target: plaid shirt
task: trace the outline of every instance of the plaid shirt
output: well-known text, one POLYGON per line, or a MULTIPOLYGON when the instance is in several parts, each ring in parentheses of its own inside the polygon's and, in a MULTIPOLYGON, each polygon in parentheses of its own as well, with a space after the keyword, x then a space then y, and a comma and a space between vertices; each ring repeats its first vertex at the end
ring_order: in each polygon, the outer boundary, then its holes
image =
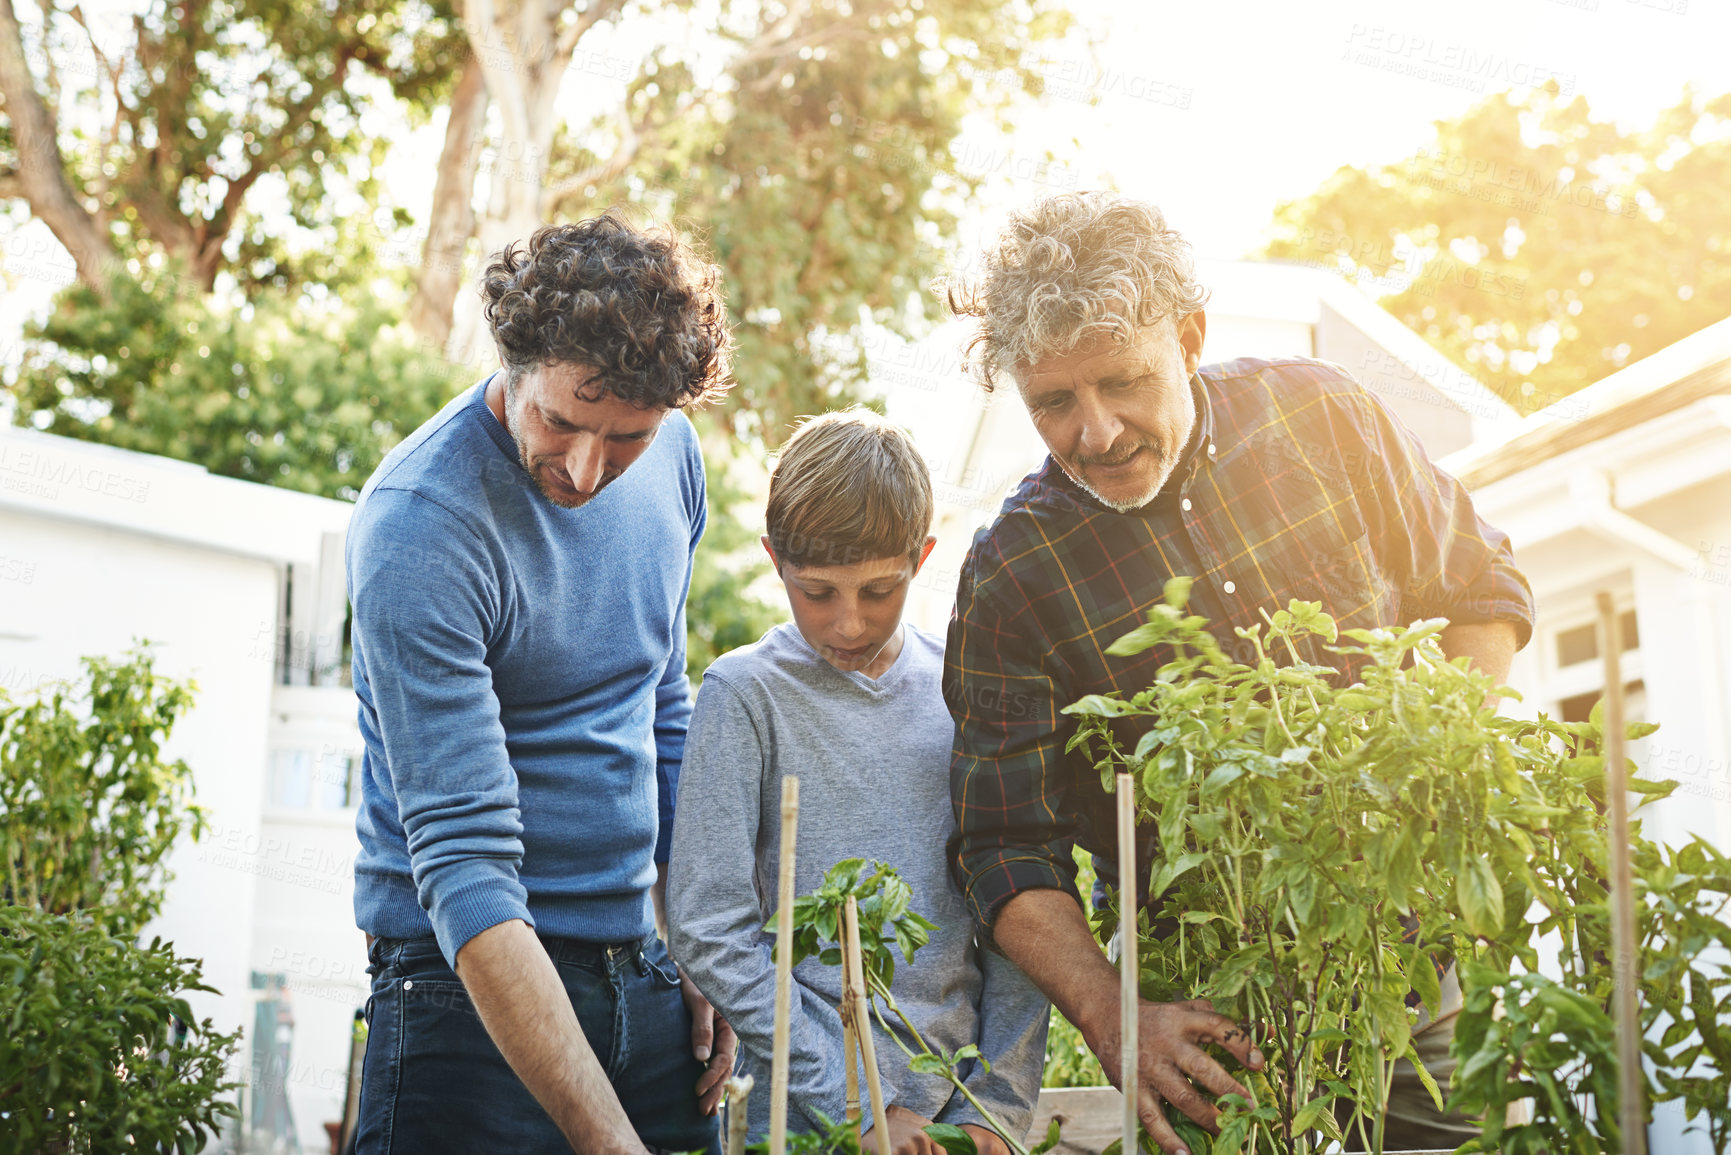
MULTIPOLYGON (((1251 661, 1248 644, 1231 633, 1296 598, 1316 602, 1344 628, 1380 626, 1440 615, 1456 623, 1513 622, 1524 646, 1534 614, 1530 589, 1513 561, 1507 537, 1478 518, 1462 484, 1432 465, 1413 436, 1345 370, 1323 362, 1242 360, 1203 368, 1191 381, 1199 417, 1190 447, 1158 498, 1137 512, 1117 513, 1085 493, 1050 459, 1007 498, 996 521, 976 539, 963 569, 947 644, 944 694, 957 726, 951 781, 959 827, 950 844, 952 865, 978 922, 988 932, 1004 903, 1025 889, 1058 888, 1076 894, 1072 843, 1115 862, 1113 804, 1081 752, 1063 752, 1076 723, 1058 711, 1086 693, 1137 693, 1173 655, 1167 646, 1122 659, 1105 654, 1108 644, 1140 624, 1172 575, 1195 577, 1189 604, 1236 660, 1251 661)), ((1356 681, 1356 667, 1316 645, 1302 655, 1309 662, 1342 666, 1342 677, 1356 681)))

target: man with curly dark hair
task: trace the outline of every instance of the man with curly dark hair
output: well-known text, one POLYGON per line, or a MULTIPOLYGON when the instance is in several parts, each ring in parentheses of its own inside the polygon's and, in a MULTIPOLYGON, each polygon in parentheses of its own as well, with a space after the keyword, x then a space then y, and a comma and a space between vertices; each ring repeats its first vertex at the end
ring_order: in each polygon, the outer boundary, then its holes
POLYGON ((544 229, 497 255, 484 274, 486 312, 504 368, 456 399, 389 454, 362 492, 349 529, 346 564, 353 615, 354 678, 365 745, 355 900, 358 926, 368 934, 372 981, 358 1135, 359 1152, 718 1150, 716 1112, 735 1049, 733 1034, 671 962, 657 932, 676 784, 691 707, 685 668, 685 610, 693 553, 705 527, 705 480, 696 434, 681 410, 725 393, 731 343, 716 271, 668 229, 641 229, 614 215, 544 229))

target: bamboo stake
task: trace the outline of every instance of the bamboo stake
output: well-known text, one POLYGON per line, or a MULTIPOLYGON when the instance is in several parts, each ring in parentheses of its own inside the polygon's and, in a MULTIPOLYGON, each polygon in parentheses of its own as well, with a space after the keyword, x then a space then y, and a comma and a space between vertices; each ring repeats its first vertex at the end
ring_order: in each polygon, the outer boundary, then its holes
POLYGON ((782 779, 779 873, 779 902, 775 948, 776 979, 769 1145, 770 1155, 785 1155, 789 1080, 789 1043, 791 1010, 793 915, 795 896, 795 853, 799 805, 799 779, 790 775, 782 779))
POLYGON ((840 1015, 843 1029, 845 1076, 845 1117, 847 1122, 857 1125, 861 1117, 859 1091, 856 1027, 850 993, 853 987, 851 966, 848 954, 844 949, 842 964, 842 985, 843 995, 840 1015))
POLYGON ((1628 811, 1625 707, 1620 663, 1622 642, 1619 622, 1610 593, 1598 592, 1596 599, 1599 612, 1599 638, 1604 661, 1603 727, 1605 742, 1606 793, 1610 811, 1612 871, 1613 1006, 1619 1057, 1619 1121, 1625 1155, 1645 1155, 1646 1143, 1642 1094, 1641 1040, 1628 811))
POLYGON ((732 1077, 727 1081, 728 1133, 726 1155, 745 1155, 749 1125, 748 1106, 750 1093, 754 1085, 754 1077, 748 1073, 732 1077))
POLYGON ((1134 781, 1129 773, 1119 773, 1116 778, 1117 824, 1119 850, 1119 880, 1120 914, 1119 931, 1121 1019, 1120 1049, 1121 1085, 1123 1092, 1122 1155, 1136 1155, 1137 1147, 1139 1084, 1139 993, 1137 890, 1135 842, 1134 781))
POLYGON ((845 947, 844 959, 848 968, 846 999, 856 1026, 856 1035, 864 1064, 878 1155, 892 1155, 879 1070, 875 1054, 875 1044, 867 1011, 864 970, 858 931, 857 901, 850 894, 844 912, 845 947))

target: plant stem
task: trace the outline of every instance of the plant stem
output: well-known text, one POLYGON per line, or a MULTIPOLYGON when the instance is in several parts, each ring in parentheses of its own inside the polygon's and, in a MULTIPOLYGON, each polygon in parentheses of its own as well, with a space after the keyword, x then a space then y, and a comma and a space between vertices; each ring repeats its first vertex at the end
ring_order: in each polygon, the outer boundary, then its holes
MULTIPOLYGON (((980 1114, 990 1128, 1005 1140, 1014 1155, 1029 1155, 1026 1147, 1011 1135, 1007 1127, 981 1102, 955 1073, 953 1065, 946 1064, 944 1074, 947 1079, 980 1114)), ((898 1005, 889 991, 875 976, 868 976, 871 993, 882 1000, 903 1024, 910 1035, 927 1055, 936 1055, 898 1005)), ((871 1006, 885 1030, 910 1059, 915 1057, 914 1052, 903 1043, 885 1020, 874 998, 871 1006)))

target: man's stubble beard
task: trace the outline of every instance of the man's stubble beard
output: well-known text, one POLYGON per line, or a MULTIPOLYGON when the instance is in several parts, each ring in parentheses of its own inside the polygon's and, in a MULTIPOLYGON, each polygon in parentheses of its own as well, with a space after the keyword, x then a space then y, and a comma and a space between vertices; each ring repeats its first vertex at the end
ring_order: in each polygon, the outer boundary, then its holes
POLYGON ((514 404, 514 390, 508 378, 505 389, 505 426, 518 452, 520 464, 528 477, 545 499, 556 507, 566 509, 577 509, 600 494, 613 480, 620 476, 620 472, 605 473, 594 490, 587 493, 579 493, 575 501, 558 496, 549 489, 527 452, 524 440, 517 426, 517 410, 514 404))
MULTIPOLYGON (((1164 462, 1161 471, 1147 492, 1136 500, 1127 502, 1110 499, 1099 492, 1086 480, 1086 464, 1099 464, 1098 461, 1079 463, 1077 471, 1073 472, 1060 461, 1060 466, 1071 480, 1100 503, 1119 513, 1131 513, 1141 509, 1154 500, 1164 488, 1176 470, 1177 461, 1175 457, 1164 462)), ((1156 447, 1144 441, 1140 448, 1150 453, 1158 453, 1156 447)))

